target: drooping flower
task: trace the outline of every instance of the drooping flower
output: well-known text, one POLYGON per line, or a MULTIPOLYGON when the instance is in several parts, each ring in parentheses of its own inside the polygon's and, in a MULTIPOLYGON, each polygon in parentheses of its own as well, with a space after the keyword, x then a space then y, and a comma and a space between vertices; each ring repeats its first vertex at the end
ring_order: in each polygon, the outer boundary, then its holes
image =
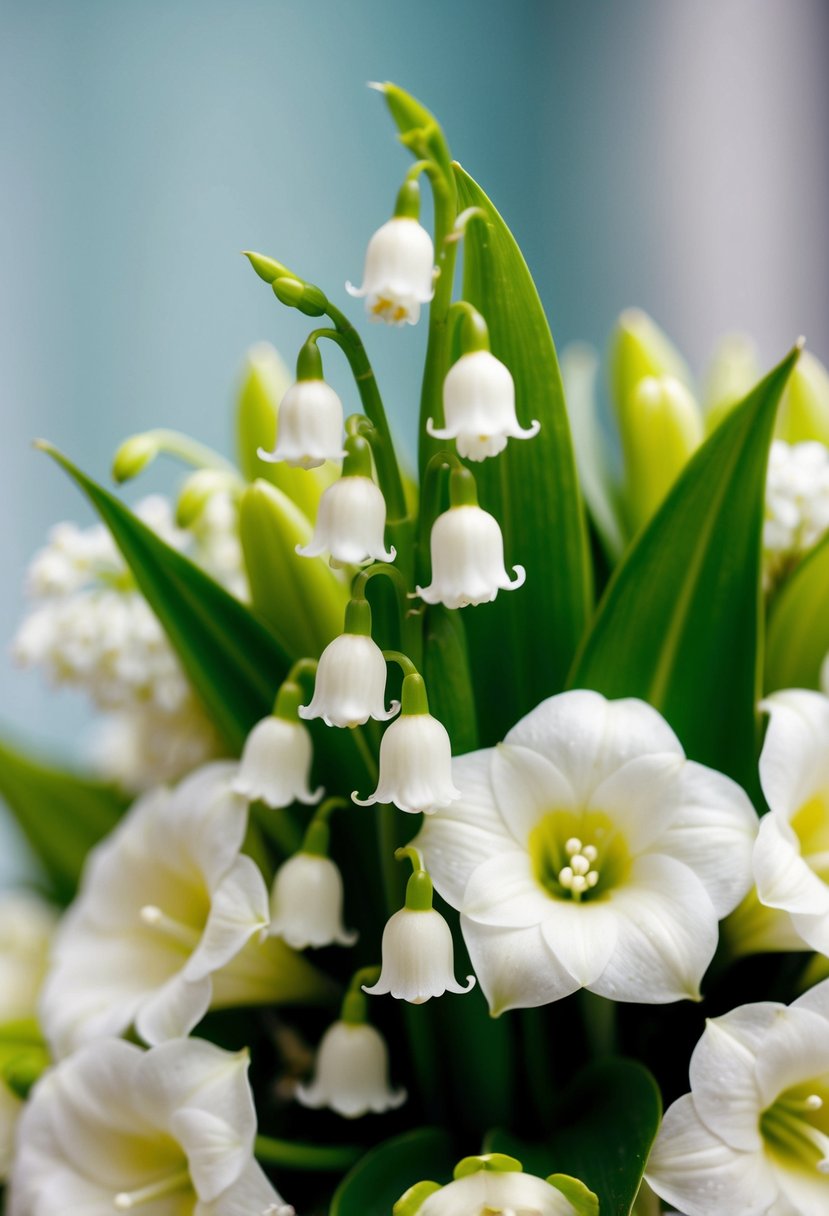
POLYGON ((299 1084, 295 1097, 303 1105, 314 1109, 328 1107, 347 1119, 399 1108, 407 1096, 405 1089, 392 1089, 389 1080, 389 1058, 387 1045, 379 1031, 367 1021, 366 999, 359 989, 351 988, 345 998, 340 1019, 331 1025, 325 1033, 318 1049, 313 1078, 309 1084, 299 1084))
POLYGON ((281 938, 292 948, 320 947, 332 944, 351 946, 357 939, 357 932, 346 930, 343 920, 344 885, 339 868, 328 856, 330 834, 327 819, 334 806, 347 804, 341 798, 328 799, 313 818, 306 832, 301 849, 281 865, 275 877, 270 900, 271 916, 270 933, 281 938))
POLYGON ((154 1044, 189 1033, 211 1007, 319 998, 326 983, 311 965, 275 938, 260 942, 260 933, 270 922, 267 890, 258 868, 241 850, 247 826, 247 805, 231 788, 236 765, 218 762, 196 771, 173 791, 161 787, 138 800, 113 833, 90 853, 78 896, 61 924, 41 1002, 41 1021, 52 1049, 59 1058, 88 1041, 125 1032, 132 1024, 147 1043, 154 1044))
POLYGON ((405 812, 430 814, 461 796, 452 779, 451 741, 445 727, 429 713, 423 681, 419 675, 411 674, 404 678, 402 693, 402 712, 400 718, 386 729, 380 744, 378 785, 374 793, 363 799, 352 793, 353 800, 363 806, 392 803, 405 812))
POLYGON ((405 906, 392 915, 384 929, 382 941, 382 967, 380 976, 373 986, 363 986, 363 991, 372 995, 388 994, 414 1004, 421 1004, 448 991, 457 994, 468 993, 475 984, 475 977, 469 975, 465 986, 454 979, 454 950, 451 931, 444 917, 432 907, 433 887, 414 850, 402 850, 412 855, 414 870, 408 881, 405 906))
POLYGON ((759 903, 782 913, 796 940, 787 948, 796 948, 798 938, 807 947, 829 956, 829 697, 808 690, 788 690, 775 693, 760 704, 770 717, 760 760, 761 785, 771 812, 762 818, 752 860, 759 903))
POLYGON ((284 808, 297 801, 309 806, 318 802, 325 792, 321 786, 312 792, 309 782, 313 753, 313 745, 308 729, 298 720, 298 707, 302 696, 301 689, 294 681, 286 681, 280 688, 273 714, 257 723, 246 738, 238 772, 233 782, 233 789, 250 801, 262 801, 272 809, 284 808))
POLYGON ((277 440, 273 453, 260 448, 258 454, 261 460, 271 463, 283 461, 293 467, 311 469, 322 465, 326 460, 339 461, 344 458, 343 437, 343 407, 339 396, 321 377, 298 380, 285 394, 279 407, 277 440))
POLYGON ((757 828, 756 814, 743 791, 732 780, 686 758, 674 733, 655 710, 639 700, 607 701, 595 692, 577 690, 546 699, 510 731, 503 745, 455 758, 452 772, 462 798, 427 819, 415 842, 439 893, 461 913, 461 926, 476 973, 493 1012, 548 1003, 583 987, 613 1000, 658 1003, 698 997, 700 980, 716 949, 718 920, 732 910, 749 888, 751 851, 757 828))
POLYGON ((199 1039, 174 1040, 145 1052, 131 1043, 109 1039, 85 1046, 39 1081, 23 1114, 9 1197, 8 1216, 41 1216, 56 1211, 71 1216, 95 1216, 135 1209, 167 1216, 259 1216, 267 1211, 291 1213, 253 1158, 256 1116, 247 1078, 248 1052, 232 1054, 199 1039))
POLYGON ((502 1154, 488 1154, 477 1157, 464 1158, 455 1169, 452 1182, 444 1185, 428 1181, 416 1183, 394 1205, 393 1216, 470 1216, 577 1216, 577 1209, 553 1182, 568 1184, 580 1197, 590 1195, 586 1187, 575 1179, 552 1176, 547 1180, 523 1172, 520 1162, 502 1154))
POLYGON ((477 505, 474 480, 467 469, 453 469, 450 482, 452 506, 433 523, 430 539, 432 578, 428 587, 417 586, 416 593, 429 604, 441 603, 450 609, 490 602, 495 599, 499 590, 514 590, 522 586, 526 577, 525 568, 519 565, 514 566, 515 577, 511 580, 504 565, 503 537, 497 520, 477 505))
POLYGON ((386 504, 382 492, 372 479, 370 450, 367 441, 358 435, 346 439, 346 457, 341 478, 325 490, 320 501, 313 537, 306 546, 297 546, 297 552, 303 557, 315 557, 329 551, 331 565, 345 564, 360 565, 372 560, 392 562, 397 554, 394 548, 385 549, 386 504))
POLYGON ((647 1167, 647 1178, 654 1191, 689 1216, 717 1216, 732 1212, 747 1216, 775 1215, 822 1216, 829 1208, 829 984, 826 980, 788 1006, 770 1002, 745 1005, 710 1021, 690 1060, 691 1092, 674 1103, 667 1111, 647 1167))
POLYGON ((419 188, 416 181, 407 181, 399 193, 394 217, 373 234, 367 248, 362 286, 358 288, 346 283, 346 290, 353 296, 366 299, 366 308, 369 318, 399 325, 404 323, 417 324, 421 304, 431 300, 434 293, 434 249, 431 236, 419 222, 419 188))
POLYGON ((771 447, 766 486, 766 514, 763 531, 763 565, 765 586, 768 591, 824 536, 829 526, 829 449, 823 443, 812 441, 790 444, 775 439, 771 447))
POLYGON ((299 716, 307 721, 321 717, 328 726, 351 727, 364 724, 370 717, 380 721, 388 720, 398 712, 400 703, 392 700, 389 710, 385 708, 386 663, 382 652, 371 636, 371 610, 366 600, 350 600, 346 610, 344 632, 326 647, 319 659, 313 697, 309 705, 299 707, 299 716))
POLYGON ((447 373, 443 385, 444 427, 438 429, 431 418, 427 421, 426 431, 437 439, 455 439, 459 455, 474 461, 480 461, 498 454, 506 447, 509 438, 530 439, 538 433, 541 424, 534 420, 528 429, 521 428, 516 416, 514 381, 508 368, 487 350, 474 350, 462 355, 447 373))

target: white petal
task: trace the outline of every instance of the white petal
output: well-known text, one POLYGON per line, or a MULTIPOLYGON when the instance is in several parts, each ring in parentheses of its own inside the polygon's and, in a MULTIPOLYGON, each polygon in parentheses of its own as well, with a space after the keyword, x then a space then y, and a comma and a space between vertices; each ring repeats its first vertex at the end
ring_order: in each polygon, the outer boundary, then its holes
POLYGON ((453 760, 452 775, 455 785, 461 792, 460 798, 428 818, 413 843, 423 853, 427 868, 438 892, 452 907, 460 908, 469 877, 482 861, 514 846, 514 842, 497 809, 489 777, 490 750, 484 750, 457 757, 453 760))
POLYGON ((659 713, 644 702, 636 699, 607 700, 598 693, 585 690, 572 690, 550 698, 543 702, 518 723, 506 736, 505 743, 528 747, 546 756, 571 784, 578 799, 586 803, 595 788, 615 770, 635 756, 668 752, 683 756, 682 748, 674 733, 659 713))
POLYGON ((228 963, 257 931, 267 926, 269 922, 268 894, 262 874, 249 856, 239 855, 214 892, 211 901, 211 906, 202 940, 187 964, 183 975, 190 981, 202 979, 228 963))
POLYGON ((793 1002, 792 1008, 805 1008, 829 1020, 829 980, 824 980, 810 989, 793 1002))
POLYGON ((553 764, 538 752, 522 746, 502 744, 491 750, 490 777, 500 815, 517 842, 525 848, 531 831, 545 815, 555 810, 576 810, 578 805, 572 786, 553 764))
POLYGON ((186 980, 183 974, 177 974, 155 992, 151 993, 138 1009, 135 1020, 136 1031, 143 1041, 151 1046, 186 1036, 204 1017, 210 1005, 212 994, 212 982, 209 976, 193 981, 186 980))
POLYGON ((467 885, 460 910, 468 918, 480 924, 508 928, 523 928, 541 924, 551 913, 551 906, 559 902, 552 899, 540 885, 533 874, 529 853, 522 851, 503 852, 482 863, 471 876, 467 885))
POLYGON ((259 1165, 254 1161, 250 1161, 238 1179, 212 1202, 207 1204, 200 1204, 194 1216, 266 1216, 272 1206, 276 1211, 284 1206, 284 1201, 269 1181, 259 1165))
POLYGON ((558 960, 581 986, 597 990, 595 986, 604 972, 617 947, 619 926, 613 903, 609 901, 586 901, 578 903, 563 899, 550 901, 551 906, 542 928, 547 944, 558 960))
POLYGON ((778 1195, 778 1188, 764 1155, 759 1153, 738 1152, 713 1135, 700 1120, 690 1094, 682 1097, 668 1109, 649 1159, 645 1177, 654 1192, 688 1216, 764 1216, 778 1195))
POLYGON ((757 1058, 756 1069, 762 1107, 767 1107, 785 1090, 829 1072, 829 1037, 825 1019, 807 1007, 780 1007, 774 1021, 763 1041, 762 1049, 757 1058))
POLYGON ((540 927, 521 929, 503 929, 480 925, 462 916, 461 926, 472 964, 494 1017, 512 1008, 531 1008, 559 1000, 581 987, 549 950, 540 927))
POLYGON ((760 901, 769 906, 809 916, 823 916, 829 913, 829 887, 815 873, 801 855, 797 837, 787 821, 782 815, 773 812, 766 815, 761 822, 753 857, 755 880, 760 901))
POLYGON ((668 829, 679 808, 677 785, 679 776, 686 761, 674 752, 633 757, 616 769, 593 790, 587 808, 608 815, 621 833, 630 853, 635 855, 647 848, 668 829))
POLYGON ((600 978, 589 986, 591 991, 614 1000, 647 1003, 662 1003, 689 998, 697 1000, 701 978, 715 951, 717 940, 717 919, 711 902, 699 879, 685 866, 669 857, 645 855, 634 860, 624 884, 612 891, 610 903, 618 922, 618 938, 615 950, 600 978))
POLYGON ((780 1198, 777 1205, 769 1210, 769 1216, 825 1216, 829 1208, 829 1176, 816 1170, 810 1172, 797 1165, 787 1169, 782 1160, 771 1158, 770 1165, 775 1175, 780 1189, 780 1198))
POLYGON ((772 810, 790 817, 813 793, 829 786, 829 699, 818 693, 804 690, 787 690, 773 694, 761 703, 761 708, 771 714, 760 759, 760 773, 763 792, 772 810))

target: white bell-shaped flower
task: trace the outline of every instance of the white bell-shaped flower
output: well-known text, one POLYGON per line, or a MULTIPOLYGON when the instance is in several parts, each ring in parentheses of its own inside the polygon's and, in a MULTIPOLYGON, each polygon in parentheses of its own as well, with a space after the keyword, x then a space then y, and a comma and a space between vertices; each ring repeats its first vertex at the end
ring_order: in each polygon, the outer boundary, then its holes
MULTIPOLYGON (((555 1184, 560 1181, 582 1189, 585 1197, 591 1196, 594 1202, 589 1210, 597 1210, 597 1202, 585 1185, 561 1175, 551 1175, 547 1180, 523 1172, 521 1165, 516 1159, 500 1154, 486 1154, 481 1156, 464 1158, 455 1169, 453 1181, 443 1186, 431 1181, 420 1182, 411 1187, 394 1206, 394 1212, 403 1216, 493 1216, 577 1216, 577 1209, 555 1184)), ((579 1206, 578 1211, 588 1210, 579 1206)))
POLYGON ((297 546, 297 553, 305 557, 317 557, 327 551, 330 555, 330 564, 361 565, 370 561, 392 562, 397 554, 395 548, 385 549, 386 504, 383 494, 371 477, 371 455, 367 441, 358 435, 346 440, 346 455, 342 477, 325 490, 320 501, 313 536, 306 546, 297 546))
POLYGON ((522 586, 527 575, 522 565, 513 566, 515 577, 511 580, 504 564, 503 537, 497 520, 477 505, 473 480, 467 469, 454 469, 452 475, 452 506, 434 521, 430 539, 432 578, 428 587, 417 586, 416 594, 429 604, 441 603, 451 609, 494 601, 499 590, 514 590, 522 586))
POLYGON ((516 415, 514 381, 507 367, 484 348, 463 354, 449 370, 443 383, 444 428, 437 428, 431 418, 427 422, 427 432, 436 439, 455 439, 458 454, 473 461, 480 461, 499 453, 506 447, 508 438, 530 439, 538 433, 541 424, 535 420, 527 430, 519 425, 516 415))
POLYGON ((469 992, 475 984, 475 976, 469 975, 465 986, 454 979, 454 950, 451 931, 444 917, 432 907, 433 890, 431 880, 420 864, 419 857, 414 850, 401 850, 400 853, 412 853, 416 867, 408 882, 405 906, 391 916, 384 929, 382 941, 382 969, 378 980, 372 987, 364 986, 363 991, 372 995, 388 994, 414 1004, 421 1004, 448 991, 457 994, 469 992))
POLYGON ((309 782, 313 753, 312 740, 307 729, 296 717, 302 690, 292 681, 288 681, 280 688, 274 713, 256 724, 246 738, 238 772, 233 782, 233 789, 248 801, 260 801, 272 809, 287 807, 296 801, 309 805, 318 803, 325 792, 321 786, 312 792, 309 782))
POLYGON ((366 309, 370 318, 398 325, 405 323, 416 324, 419 318, 421 304, 431 300, 434 293, 434 249, 431 236, 419 222, 419 187, 415 181, 405 182, 399 194, 394 217, 373 234, 367 248, 362 286, 358 288, 346 283, 346 290, 353 296, 366 299, 366 309))
POLYGON ((327 817, 335 806, 349 805, 341 799, 333 798, 322 805, 309 826, 300 851, 283 863, 277 872, 272 889, 270 903, 271 917, 270 934, 281 938, 294 949, 316 948, 334 944, 352 946, 357 939, 357 932, 346 930, 343 920, 344 885, 339 868, 329 857, 329 832, 327 817))
POLYGON ((145 1052, 131 1043, 109 1039, 84 1047, 47 1073, 35 1087, 22 1116, 7 1205, 8 1216, 34 1216, 45 1213, 103 1214, 135 1210, 161 1216, 237 1216, 241 1213, 291 1213, 254 1158, 256 1114, 247 1078, 248 1052, 233 1054, 200 1039, 177 1039, 145 1052))
POLYGON ((400 1107, 407 1098, 406 1089, 392 1089, 389 1079, 389 1056, 386 1042, 378 1030, 367 1022, 366 1000, 361 992, 352 989, 346 995, 340 1020, 329 1027, 320 1042, 312 1082, 297 1086, 296 1098, 304 1106, 315 1109, 326 1107, 346 1118, 356 1118, 370 1113, 379 1113, 400 1107))
POLYGON ((343 446, 343 407, 339 395, 324 381, 321 357, 315 341, 311 338, 301 350, 297 362, 297 380, 284 395, 278 409, 276 446, 273 452, 258 448, 259 459, 271 463, 283 461, 291 466, 309 469, 322 465, 326 460, 339 461, 346 455, 343 446))
POLYGON ((366 600, 351 600, 346 610, 345 631, 325 648, 319 660, 313 697, 309 705, 299 707, 299 717, 309 720, 321 717, 328 726, 351 727, 364 724, 370 718, 383 721, 392 718, 400 708, 399 702, 393 700, 389 709, 385 709, 386 664, 382 652, 371 637, 371 611, 366 600))
POLYGON ((430 814, 461 796, 452 779, 451 741, 445 727, 429 713, 423 681, 419 675, 411 674, 404 677, 401 717, 387 728, 380 743, 378 785, 374 793, 362 800, 354 791, 353 800, 363 806, 392 803, 404 812, 430 814))

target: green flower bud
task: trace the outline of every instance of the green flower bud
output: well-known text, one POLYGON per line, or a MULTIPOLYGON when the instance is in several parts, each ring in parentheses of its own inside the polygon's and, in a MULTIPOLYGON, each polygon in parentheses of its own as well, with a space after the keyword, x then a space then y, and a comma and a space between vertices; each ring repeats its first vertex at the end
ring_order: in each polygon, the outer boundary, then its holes
POLYGON ((176 508, 176 524, 182 528, 190 528, 198 520, 209 500, 215 493, 228 489, 230 485, 228 476, 221 471, 210 469, 200 469, 187 478, 179 495, 176 508))
POLYGON ((251 265, 259 277, 264 281, 272 284, 277 278, 286 277, 293 277, 291 271, 282 264, 264 255, 251 251, 244 251, 243 256, 247 257, 251 265))
POLYGON ((792 372, 782 398, 777 417, 776 437, 791 444, 813 440, 829 445, 829 373, 824 365, 810 352, 804 350, 792 372))
POLYGON ((297 545, 304 546, 310 541, 312 530, 309 520, 284 492, 259 479, 243 493, 240 503, 240 533, 254 608, 274 630, 289 654, 316 657, 339 634, 349 594, 347 585, 322 561, 303 558, 296 553, 297 545), (314 612, 307 611, 310 604, 314 604, 314 612))
POLYGON ((748 393, 760 378, 761 370, 755 344, 748 335, 734 334, 725 337, 718 345, 708 371, 703 398, 706 432, 710 433, 748 393))
POLYGON ((455 1180, 483 1171, 498 1173, 510 1173, 523 1172, 523 1166, 518 1160, 504 1154, 494 1153, 467 1157, 461 1160, 455 1168, 453 1175, 455 1180))
POLYGON ((422 1181, 409 1188, 394 1205, 392 1210, 393 1216, 416 1216, 426 1199, 442 1189, 441 1185, 432 1181, 422 1181))
POLYGON ((327 298, 319 288, 293 277, 278 277, 272 284, 273 290, 280 302, 288 306, 296 308, 304 314, 313 317, 318 317, 325 314, 328 304, 327 298))
POLYGON ((680 381, 668 376, 659 379, 649 376, 640 381, 633 391, 621 427, 621 436, 626 474, 626 505, 630 526, 634 532, 644 525, 661 503, 689 458, 704 437, 700 411, 691 393, 680 381))
POLYGON ((644 311, 631 308, 620 315, 610 341, 610 381, 613 404, 622 427, 633 392, 640 381, 647 376, 659 377, 670 376, 690 387, 692 382, 690 372, 683 358, 668 337, 644 311))
POLYGON ((120 484, 134 478, 157 457, 160 449, 157 440, 152 433, 133 435, 123 442, 116 451, 112 465, 112 475, 114 480, 120 484))

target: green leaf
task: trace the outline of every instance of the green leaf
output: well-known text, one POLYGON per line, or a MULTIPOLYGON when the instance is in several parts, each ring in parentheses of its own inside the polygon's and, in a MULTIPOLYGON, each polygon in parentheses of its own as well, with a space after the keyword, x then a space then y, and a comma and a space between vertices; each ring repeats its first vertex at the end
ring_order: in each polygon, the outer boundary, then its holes
POLYGON ((5 744, 0 742, 0 796, 7 805, 50 879, 54 898, 61 903, 68 903, 74 897, 82 868, 89 850, 116 825, 129 800, 124 794, 109 785, 40 763, 5 744))
POLYGON ((387 1141, 367 1153, 346 1177, 336 1192, 329 1210, 329 1216, 389 1216, 394 1205, 411 1186, 426 1180, 442 1183, 450 1182, 455 1158, 450 1137, 443 1129, 422 1128, 387 1141))
POLYGON ((390 82, 374 85, 384 96, 394 122, 398 129, 401 141, 417 158, 435 161, 443 172, 448 183, 452 183, 452 168, 450 155, 443 131, 434 115, 420 102, 404 90, 390 82))
POLYGON ((519 1158, 527 1172, 543 1177, 561 1173, 580 1180, 598 1197, 601 1216, 628 1216, 638 1192, 645 1166, 661 1118, 661 1099, 655 1080, 644 1066, 635 1061, 617 1058, 596 1063, 585 1069, 563 1096, 559 1104, 556 1128, 545 1144, 528 1144, 503 1131, 493 1132, 487 1140, 486 1150, 500 1152, 519 1158))
POLYGON ((231 751, 238 753, 250 728, 271 710, 276 691, 288 668, 287 656, 269 631, 237 600, 187 558, 169 546, 139 520, 121 502, 78 469, 51 445, 42 442, 39 446, 50 454, 81 488, 111 532, 140 589, 160 621, 194 689, 231 751))
POLYGON ((829 534, 815 548, 811 550, 777 591, 772 601, 768 620, 764 687, 766 692, 787 688, 819 689, 821 664, 829 651, 829 534))
POLYGON ((451 738, 453 753, 462 754, 474 750, 478 745, 474 699, 471 692, 472 682, 464 623, 458 612, 452 612, 439 605, 427 609, 424 656, 424 675, 429 693, 431 713, 446 726, 451 738))
POLYGON ((731 775, 751 792, 756 789, 756 710, 761 642, 760 569, 766 466, 777 404, 799 352, 795 348, 722 423, 695 454, 651 522, 642 531, 613 576, 568 682, 571 687, 595 689, 609 697, 640 697, 658 709, 673 727, 690 757, 731 775))
POLYGON ((455 166, 460 206, 481 208, 487 219, 469 221, 464 240, 464 297, 482 313, 489 328, 492 353, 509 367, 515 382, 518 416, 523 426, 536 417, 541 423, 540 435, 527 442, 511 440, 504 452, 474 468, 481 506, 497 518, 503 531, 507 564, 526 566, 526 585, 516 592, 501 592, 494 603, 464 611, 484 745, 500 740, 511 725, 545 697, 560 691, 585 627, 591 605, 591 578, 586 529, 559 367, 550 328, 525 261, 507 226, 481 189, 459 166, 455 166))
POLYGON ((556 1188, 569 1200, 578 1216, 600 1216, 600 1207, 598 1196, 581 1181, 565 1174, 558 1173, 549 1176, 546 1181, 556 1188))

